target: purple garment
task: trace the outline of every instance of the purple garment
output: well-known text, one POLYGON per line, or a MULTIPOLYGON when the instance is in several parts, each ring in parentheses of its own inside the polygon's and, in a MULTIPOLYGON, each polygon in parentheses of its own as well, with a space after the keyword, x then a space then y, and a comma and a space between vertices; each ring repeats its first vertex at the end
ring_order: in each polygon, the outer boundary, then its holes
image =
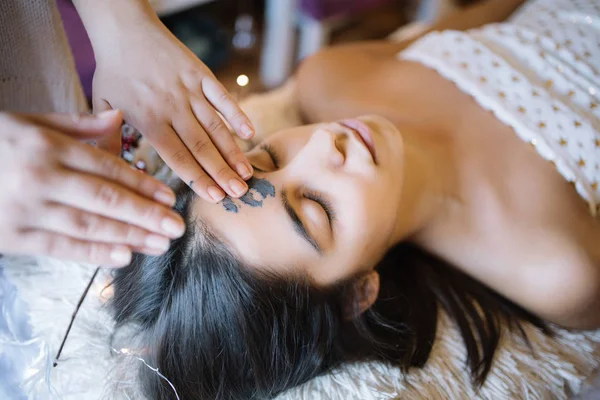
POLYGON ((355 14, 371 7, 391 2, 391 0, 300 0, 300 8, 307 14, 318 20, 322 20, 333 16, 349 14, 355 14))
POLYGON ((82 22, 75 8, 70 0, 56 0, 57 7, 60 13, 75 62, 77 71, 87 99, 91 99, 92 93, 92 82, 95 69, 95 58, 91 44, 82 22))

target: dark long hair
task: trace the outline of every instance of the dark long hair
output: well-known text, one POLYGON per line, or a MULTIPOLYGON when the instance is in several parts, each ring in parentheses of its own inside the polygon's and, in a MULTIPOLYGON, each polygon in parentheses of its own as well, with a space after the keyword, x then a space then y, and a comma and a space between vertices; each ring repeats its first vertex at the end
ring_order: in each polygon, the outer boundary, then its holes
MULTIPOLYGON (((190 215, 191 190, 179 192, 176 208, 188 222, 189 229, 182 238, 175 240, 167 253, 159 257, 135 255, 131 265, 115 272, 114 295, 111 303, 118 328, 133 324, 142 340, 146 360, 170 380, 181 399, 264 399, 271 398, 349 361, 379 360, 393 364, 407 371, 412 367, 422 367, 429 357, 436 333, 440 307, 453 318, 463 337, 467 352, 467 362, 475 385, 481 385, 489 371, 503 328, 521 330, 520 321, 528 321, 548 333, 546 325, 538 318, 437 258, 413 246, 402 244, 392 249, 376 267, 380 275, 380 293, 373 306, 354 320, 342 318, 342 305, 351 290, 353 278, 325 289, 314 287, 304 276, 284 277, 261 272, 244 264, 211 234, 210 228, 190 215)), ((141 366, 138 375, 142 390, 149 399, 175 399, 172 389, 153 372, 141 366)))

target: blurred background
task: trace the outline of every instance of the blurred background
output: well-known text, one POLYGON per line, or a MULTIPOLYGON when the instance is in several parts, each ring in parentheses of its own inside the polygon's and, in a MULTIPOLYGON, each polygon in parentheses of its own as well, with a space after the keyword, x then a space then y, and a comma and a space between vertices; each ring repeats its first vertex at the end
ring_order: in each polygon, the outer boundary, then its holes
MULTIPOLYGON (((299 61, 323 47, 348 42, 385 38, 394 31, 412 21, 430 21, 458 6, 473 2, 468 0, 149 0, 167 27, 207 65, 234 96, 240 100, 247 95, 276 87, 284 82, 293 72, 299 61)), ((90 99, 95 64, 92 50, 84 29, 70 0, 57 0, 58 5, 86 95, 90 99)))

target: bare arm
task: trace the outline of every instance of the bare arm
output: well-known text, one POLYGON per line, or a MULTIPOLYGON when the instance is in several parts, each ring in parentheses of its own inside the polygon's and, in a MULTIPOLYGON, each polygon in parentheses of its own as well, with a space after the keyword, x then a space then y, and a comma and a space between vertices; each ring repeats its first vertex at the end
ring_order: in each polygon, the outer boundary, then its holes
MULTIPOLYGON (((300 109, 307 122, 317 122, 349 112, 347 104, 352 104, 360 108, 365 105, 381 104, 386 101, 384 94, 389 92, 389 80, 383 78, 391 72, 386 67, 397 71, 398 63, 395 59, 395 55, 412 43, 415 39, 402 42, 373 41, 330 47, 305 60, 300 67, 297 74, 297 86, 300 109), (376 98, 367 97, 376 92, 376 98)), ((455 12, 436 23, 426 32, 445 29, 463 30, 506 20, 525 0, 488 0, 455 12)))

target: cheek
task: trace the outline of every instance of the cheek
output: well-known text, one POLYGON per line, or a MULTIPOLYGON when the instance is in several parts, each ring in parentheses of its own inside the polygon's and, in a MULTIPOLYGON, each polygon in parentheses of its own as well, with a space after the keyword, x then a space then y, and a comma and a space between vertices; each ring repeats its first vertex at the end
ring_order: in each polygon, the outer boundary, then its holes
POLYGON ((364 185, 359 192, 352 196, 348 196, 344 206, 344 215, 341 219, 350 236, 348 240, 363 251, 371 252, 380 250, 381 246, 388 243, 393 230, 396 219, 396 207, 391 198, 383 187, 378 185, 364 185))

